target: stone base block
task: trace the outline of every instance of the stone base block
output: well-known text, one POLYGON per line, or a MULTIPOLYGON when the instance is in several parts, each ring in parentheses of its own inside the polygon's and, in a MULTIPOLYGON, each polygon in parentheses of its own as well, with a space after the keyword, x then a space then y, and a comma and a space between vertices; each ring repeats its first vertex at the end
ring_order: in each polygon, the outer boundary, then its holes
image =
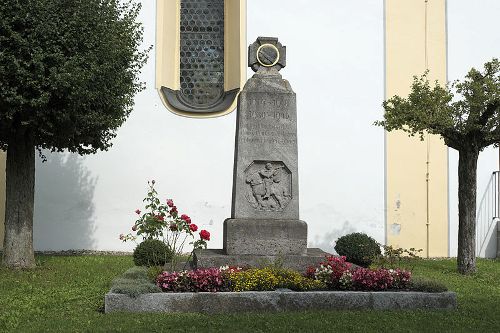
POLYGON ((108 293, 105 297, 105 313, 118 312, 160 312, 215 313, 260 312, 301 311, 322 310, 381 310, 436 309, 456 309, 456 294, 452 292, 434 293, 412 292, 357 292, 325 291, 295 292, 284 290, 276 291, 249 292, 189 293, 161 293, 143 294, 135 298, 120 294, 108 293))
POLYGON ((276 263, 280 263, 286 268, 294 269, 300 272, 304 272, 309 266, 313 266, 324 260, 326 256, 331 255, 317 248, 308 248, 305 255, 228 255, 221 249, 217 249, 199 250, 195 251, 195 257, 194 259, 198 268, 218 267, 227 265, 243 267, 244 266, 260 267, 276 263))
POLYGON ((304 221, 289 219, 227 219, 224 221, 223 248, 226 254, 233 255, 307 255, 307 225, 304 221))

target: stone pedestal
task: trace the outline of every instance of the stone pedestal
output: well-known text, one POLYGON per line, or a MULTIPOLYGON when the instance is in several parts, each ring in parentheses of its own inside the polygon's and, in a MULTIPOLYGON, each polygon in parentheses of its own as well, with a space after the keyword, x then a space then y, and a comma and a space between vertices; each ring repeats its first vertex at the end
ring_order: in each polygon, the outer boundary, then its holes
POLYGON ((231 255, 307 255, 307 224, 299 220, 257 219, 226 219, 224 222, 224 230, 223 249, 226 254, 231 255))

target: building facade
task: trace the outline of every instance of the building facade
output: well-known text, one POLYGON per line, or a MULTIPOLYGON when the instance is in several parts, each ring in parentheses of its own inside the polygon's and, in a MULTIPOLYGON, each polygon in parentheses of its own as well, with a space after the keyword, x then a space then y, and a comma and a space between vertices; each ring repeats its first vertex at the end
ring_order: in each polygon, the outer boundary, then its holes
MULTIPOLYGON (((258 36, 277 36, 287 48, 287 67, 281 71, 297 94, 301 217, 309 226, 309 246, 332 251, 335 239, 349 232, 365 232, 382 243, 408 248, 422 248, 424 256, 437 257, 455 256, 457 243, 457 154, 445 146, 439 137, 427 136, 421 141, 399 133, 386 133, 372 123, 382 118, 381 101, 396 94, 408 94, 413 75, 420 75, 429 69, 429 78, 441 82, 461 78, 471 66, 479 67, 500 52, 493 22, 500 9, 498 2, 486 0, 472 6, 466 1, 425 0, 352 2, 324 0, 309 1, 295 0, 286 3, 257 0, 159 0, 144 2, 140 19, 145 27, 144 47, 153 44, 155 49, 140 76, 148 88, 136 96, 134 111, 119 132, 110 151, 85 157, 69 154, 48 154, 48 163, 37 162, 34 234, 36 250, 90 249, 109 250, 131 250, 135 244, 122 244, 117 237, 121 233, 128 233, 135 219, 134 210, 141 207, 148 180, 155 179, 160 196, 174 199, 180 210, 213 234, 210 247, 220 248, 222 244, 222 221, 230 215, 235 124, 235 91, 240 90, 249 74, 246 63, 246 46, 258 36), (218 34, 197 35, 201 41, 219 38, 224 48, 212 44, 213 67, 206 71, 212 85, 210 91, 193 92, 202 80, 189 62, 202 59, 190 53, 190 25, 204 19, 218 34), (219 5, 220 19, 200 17, 198 2, 219 5), (472 20, 476 11, 490 17, 477 22, 472 20)), ((492 171, 498 168, 497 152, 490 148, 480 156, 477 194, 482 195, 492 171)), ((0 175, 0 236, 2 240, 5 193, 5 175, 3 171, 0 175)), ((0 154, 0 170, 5 170, 5 154, 0 154)))

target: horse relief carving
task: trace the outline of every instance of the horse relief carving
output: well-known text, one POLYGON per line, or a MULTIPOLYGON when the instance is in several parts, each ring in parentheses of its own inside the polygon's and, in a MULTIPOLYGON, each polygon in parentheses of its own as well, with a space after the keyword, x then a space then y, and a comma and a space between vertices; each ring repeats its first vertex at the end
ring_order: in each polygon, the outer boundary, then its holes
POLYGON ((291 172, 283 162, 263 161, 254 161, 245 171, 245 180, 248 185, 248 192, 246 196, 249 202, 256 210, 267 211, 282 211, 287 205, 292 198, 291 191, 291 172))

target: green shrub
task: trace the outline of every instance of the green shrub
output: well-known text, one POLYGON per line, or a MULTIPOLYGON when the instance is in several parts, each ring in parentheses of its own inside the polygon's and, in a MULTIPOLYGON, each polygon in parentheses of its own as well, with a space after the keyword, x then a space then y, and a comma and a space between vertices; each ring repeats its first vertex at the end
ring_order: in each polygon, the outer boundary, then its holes
POLYGON ((154 293, 161 292, 161 289, 154 283, 149 279, 148 274, 149 269, 145 267, 134 266, 126 271, 120 276, 116 278, 112 281, 111 292, 116 293, 129 295, 131 297, 136 297, 141 294, 148 293, 154 293))
POLYGON ((374 257, 373 264, 377 267, 390 269, 394 269, 398 268, 407 270, 412 271, 416 263, 420 259, 419 254, 424 249, 418 249, 412 248, 408 249, 402 248, 398 248, 391 245, 382 245, 383 253, 375 258, 374 257))
POLYGON ((141 294, 150 293, 157 293, 162 292, 160 288, 148 280, 144 279, 131 279, 120 277, 114 280, 111 287, 111 293, 125 294, 131 297, 136 297, 141 294))
POLYGON ((164 266, 152 266, 147 268, 147 278, 148 280, 153 282, 156 283, 156 280, 159 275, 164 271, 164 266))
POLYGON ((121 277, 129 279, 147 279, 148 277, 148 272, 147 274, 148 269, 146 267, 138 266, 134 266, 123 273, 121 277))
POLYGON ((448 291, 448 288, 442 283, 438 281, 424 278, 417 277, 413 277, 410 284, 410 290, 415 291, 436 293, 448 291))
POLYGON ((380 248, 378 244, 374 239, 363 233, 352 233, 347 235, 343 236, 338 239, 334 248, 337 253, 342 256, 345 256, 347 261, 363 267, 368 267, 371 263, 373 259, 381 254, 380 248))
POLYGON ((173 253, 165 243, 159 240, 153 239, 148 239, 139 244, 134 251, 133 258, 135 265, 140 266, 145 266, 149 267, 154 266, 163 266, 167 262, 171 261, 173 257, 173 253))

